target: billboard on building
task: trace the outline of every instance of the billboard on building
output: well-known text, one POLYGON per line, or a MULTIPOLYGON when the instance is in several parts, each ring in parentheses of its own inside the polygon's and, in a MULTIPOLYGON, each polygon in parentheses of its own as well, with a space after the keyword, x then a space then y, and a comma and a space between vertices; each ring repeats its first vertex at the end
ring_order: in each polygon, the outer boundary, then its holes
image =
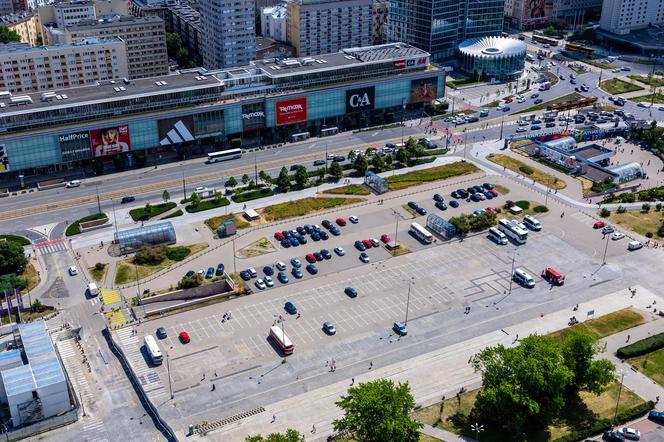
POLYGON ((303 122, 307 120, 307 97, 300 97, 300 98, 278 101, 275 103, 276 121, 276 125, 282 125, 303 122))
POLYGON ((195 131, 193 117, 192 115, 165 119, 158 121, 158 132, 161 146, 167 146, 195 140, 195 131))
POLYGON ((119 153, 129 152, 131 150, 130 141, 129 130, 127 125, 122 125, 113 127, 92 130, 89 132, 91 149, 93 157, 99 157, 118 154, 119 153))
POLYGON ((247 104, 242 105, 242 112, 243 130, 250 130, 264 128, 265 126, 265 119, 264 102, 255 103, 247 104))
POLYGON ((552 13, 551 7, 551 3, 546 0, 530 0, 525 2, 524 7, 523 16, 523 20, 524 24, 528 24, 545 21, 545 20, 549 19, 552 13))
POLYGON ((9 159, 7 155, 6 145, 2 144, 0 144, 0 173, 8 172, 10 170, 9 167, 9 159))
POLYGON ((59 134, 58 139, 62 157, 62 162, 67 162, 85 160, 92 158, 92 152, 90 148, 90 134, 86 131, 84 131, 66 134, 60 135, 59 134))
POLYGON ((437 98, 437 94, 438 76, 428 78, 413 80, 411 82, 410 103, 429 102, 437 98))
POLYGON ((404 69, 406 66, 406 61, 404 60, 396 60, 393 65, 395 69, 404 69))
POLYGON ((360 88, 346 91, 346 114, 350 113, 374 109, 375 87, 371 85, 371 87, 360 88))

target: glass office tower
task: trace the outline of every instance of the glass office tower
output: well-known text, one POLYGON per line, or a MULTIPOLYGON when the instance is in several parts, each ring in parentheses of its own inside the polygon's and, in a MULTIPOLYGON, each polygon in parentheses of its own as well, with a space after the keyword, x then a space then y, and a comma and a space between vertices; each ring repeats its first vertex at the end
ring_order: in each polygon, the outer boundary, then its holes
POLYGON ((431 53, 433 61, 439 61, 452 58, 455 54, 458 44, 466 39, 478 37, 500 35, 503 29, 504 9, 504 0, 390 0, 388 27, 390 41, 403 41, 431 53))

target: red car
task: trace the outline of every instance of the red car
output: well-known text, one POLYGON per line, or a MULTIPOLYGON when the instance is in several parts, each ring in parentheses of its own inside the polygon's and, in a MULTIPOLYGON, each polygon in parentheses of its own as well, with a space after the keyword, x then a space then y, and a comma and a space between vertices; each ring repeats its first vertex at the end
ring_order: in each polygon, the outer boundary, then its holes
POLYGON ((343 218, 338 218, 337 217, 336 222, 339 226, 346 226, 346 220, 343 218))
POLYGON ((281 241, 285 238, 282 232, 276 232, 274 235, 275 239, 279 241, 281 241))
POLYGON ((494 189, 488 189, 490 190, 486 190, 491 194, 492 194, 493 197, 497 197, 498 196, 498 192, 494 189))
POLYGON ((507 98, 503 101, 507 104, 512 103, 513 101, 513 99, 511 98, 507 98))
POLYGON ((603 221, 598 221, 594 223, 593 226, 594 229, 601 229, 605 227, 606 225, 607 224, 603 221))
POLYGON ((381 241, 382 241, 387 244, 391 242, 391 239, 389 235, 388 234, 384 234, 382 235, 381 236, 381 241))
POLYGON ((493 214, 497 213, 496 209, 492 207, 487 207, 485 210, 488 212, 495 213, 493 214))
POLYGON ((309 263, 313 263, 317 262, 316 256, 311 253, 310 253, 306 255, 305 258, 309 263))
POLYGON ((363 245, 368 249, 372 247, 372 244, 370 240, 366 239, 364 240, 362 240, 363 245))
POLYGON ((186 331, 183 331, 179 333, 179 337, 180 341, 184 344, 186 344, 190 342, 190 337, 186 331))

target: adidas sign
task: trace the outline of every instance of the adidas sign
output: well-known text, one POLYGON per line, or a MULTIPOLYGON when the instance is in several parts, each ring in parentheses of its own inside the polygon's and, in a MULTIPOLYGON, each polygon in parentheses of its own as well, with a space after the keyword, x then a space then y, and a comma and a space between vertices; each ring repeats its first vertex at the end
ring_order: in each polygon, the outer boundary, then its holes
POLYGON ((160 141, 160 146, 166 146, 194 140, 194 137, 186 126, 182 121, 183 120, 178 120, 173 126, 167 133, 165 137, 160 141))

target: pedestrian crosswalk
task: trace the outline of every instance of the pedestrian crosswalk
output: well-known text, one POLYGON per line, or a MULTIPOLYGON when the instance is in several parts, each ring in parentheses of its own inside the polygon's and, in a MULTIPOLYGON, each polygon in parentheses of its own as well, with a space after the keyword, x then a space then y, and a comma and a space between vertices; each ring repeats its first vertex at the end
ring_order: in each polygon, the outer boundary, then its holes
POLYGON ((143 389, 153 402, 163 397, 167 397, 168 395, 159 375, 153 368, 147 364, 141 349, 142 344, 139 340, 139 336, 133 333, 133 327, 126 327, 115 331, 119 339, 124 350, 124 353, 127 358, 138 381, 143 389))
POLYGON ((88 299, 88 302, 92 305, 100 304, 101 302, 101 300, 99 296, 88 299))
MULTIPOLYGON (((57 341, 56 345, 61 358, 79 400, 82 404, 83 410, 90 410, 90 405, 94 403, 96 399, 88 382, 85 371, 87 370, 83 364, 83 356, 78 348, 74 339, 57 341)), ((88 412, 81 417, 81 421, 83 426, 83 440, 91 442, 108 442, 106 429, 102 420, 98 417, 92 415, 88 412)))
POLYGON ((43 255, 54 253, 62 251, 66 251, 66 240, 62 238, 54 240, 38 242, 33 245, 39 250, 39 252, 43 255))

